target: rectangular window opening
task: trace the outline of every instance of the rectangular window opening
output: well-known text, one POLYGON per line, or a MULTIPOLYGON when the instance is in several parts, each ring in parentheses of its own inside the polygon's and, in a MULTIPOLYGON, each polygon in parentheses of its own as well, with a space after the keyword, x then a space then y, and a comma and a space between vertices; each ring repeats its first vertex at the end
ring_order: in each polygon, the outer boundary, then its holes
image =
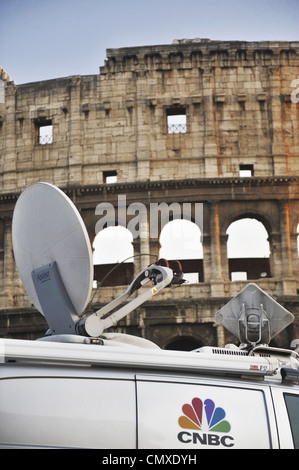
POLYGON ((235 272, 231 272, 231 281, 246 281, 247 279, 247 272, 245 271, 237 271, 235 272))
POLYGON ((117 171, 113 170, 109 171, 103 171, 103 179, 104 183, 109 184, 116 183, 117 181, 117 171))
POLYGON ((186 133, 187 131, 187 120, 186 109, 184 108, 178 107, 175 107, 167 109, 166 113, 167 117, 167 130, 168 134, 175 134, 186 133))
POLYGON ((184 279, 190 283, 190 284, 199 283, 199 273, 184 273, 184 279))
POLYGON ((52 144, 53 142, 53 129, 52 120, 39 120, 35 122, 36 138, 37 144, 41 145, 52 144))
POLYGON ((254 176, 254 165, 250 164, 241 164, 239 167, 239 176, 242 177, 250 177, 254 176))

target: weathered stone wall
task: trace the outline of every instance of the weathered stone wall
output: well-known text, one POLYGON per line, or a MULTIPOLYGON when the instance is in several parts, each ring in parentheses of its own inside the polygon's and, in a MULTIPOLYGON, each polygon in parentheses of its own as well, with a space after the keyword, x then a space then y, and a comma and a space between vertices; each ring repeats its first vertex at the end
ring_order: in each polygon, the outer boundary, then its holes
POLYGON ((288 175, 298 171, 298 107, 291 102, 292 82, 298 74, 298 57, 299 43, 277 42, 252 43, 204 41, 161 46, 107 50, 108 59, 97 76, 78 76, 21 85, 6 81, 5 106, 2 110, 0 177, 2 192, 20 190, 30 183, 44 179, 62 186, 69 184, 99 184, 103 182, 103 171, 117 170, 118 181, 166 180, 179 178, 224 177, 238 176, 240 164, 253 165, 255 176, 288 175), (186 113, 187 133, 168 134, 166 115, 177 110, 186 113), (36 139, 36 127, 49 120, 53 126, 53 144, 39 145, 36 139))
MULTIPOLYGON (((48 181, 64 189, 80 210, 92 241, 96 222, 95 208, 102 200, 116 205, 118 194, 126 194, 128 203, 139 201, 147 206, 152 202, 204 202, 203 247, 203 282, 176 290, 167 290, 153 302, 122 322, 123 329, 154 339, 163 347, 180 337, 221 344, 224 340, 223 331, 214 327, 213 316, 217 309, 242 288, 245 283, 230 281, 226 229, 235 219, 251 216, 262 222, 268 232, 271 251, 269 262, 270 278, 257 280, 259 285, 299 315, 297 229, 299 221, 299 139, 298 125, 299 104, 291 99, 293 79, 298 78, 299 42, 225 42, 205 40, 177 41, 168 45, 107 50, 107 58, 98 75, 69 77, 46 81, 17 85, 3 71, 0 106, 0 309, 0 333, 20 336, 39 331, 42 321, 32 321, 34 314, 16 272, 13 258, 11 238, 11 220, 13 208, 19 193, 28 185, 38 181, 48 181), (178 115, 186 122, 177 130, 168 130, 167 117, 178 115), (48 125, 51 133, 50 139, 41 141, 39 134, 48 125), (239 177, 242 168, 252 173, 250 178, 239 177), (118 177, 115 184, 106 183, 111 175, 118 177), (28 311, 28 320, 31 326, 27 326, 24 308, 28 311)), ((135 254, 158 253, 159 240, 134 240, 135 254)), ((123 287, 104 287, 95 297, 95 304, 100 305, 123 291, 123 287)), ((298 328, 298 320, 284 343, 285 347, 298 328)), ((135 271, 140 268, 140 262, 136 260, 135 271)))

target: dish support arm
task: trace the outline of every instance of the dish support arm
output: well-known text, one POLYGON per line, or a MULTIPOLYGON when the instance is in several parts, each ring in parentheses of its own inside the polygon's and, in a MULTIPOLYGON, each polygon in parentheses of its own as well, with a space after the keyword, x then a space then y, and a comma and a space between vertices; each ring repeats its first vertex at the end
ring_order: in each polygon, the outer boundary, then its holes
POLYGON ((77 323, 77 333, 86 336, 97 337, 101 335, 103 331, 107 329, 123 318, 135 309, 150 299, 164 288, 168 286, 173 282, 175 283, 175 273, 171 268, 153 264, 141 271, 129 286, 125 293, 120 296, 91 315, 77 323), (136 291, 140 288, 150 283, 150 282, 154 282, 154 286, 146 290, 122 307, 113 312, 114 309, 118 307, 124 302, 136 291))

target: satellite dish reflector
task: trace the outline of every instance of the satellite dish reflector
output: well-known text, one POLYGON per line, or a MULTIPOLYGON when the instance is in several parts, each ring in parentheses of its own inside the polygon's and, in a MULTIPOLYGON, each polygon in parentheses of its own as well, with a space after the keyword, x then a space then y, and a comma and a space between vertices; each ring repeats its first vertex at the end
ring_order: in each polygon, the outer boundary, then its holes
POLYGON ((287 310, 278 303, 254 283, 250 283, 223 307, 216 313, 215 318, 217 322, 221 324, 237 337, 241 343, 252 344, 256 344, 263 343, 268 344, 272 338, 294 321, 294 315, 287 310))
POLYGON ((73 331, 78 317, 85 309, 89 300, 92 288, 93 272, 92 252, 87 231, 80 214, 70 199, 58 188, 48 183, 36 183, 25 189, 21 194, 15 206, 12 223, 13 250, 18 271, 24 286, 34 305, 47 319, 50 328, 56 327, 55 333, 65 333, 73 331), (66 308, 65 320, 68 324, 68 331, 57 331, 66 328, 66 324, 63 320, 60 326, 57 316, 63 315, 66 308), (52 325, 48 310, 52 311, 52 325))

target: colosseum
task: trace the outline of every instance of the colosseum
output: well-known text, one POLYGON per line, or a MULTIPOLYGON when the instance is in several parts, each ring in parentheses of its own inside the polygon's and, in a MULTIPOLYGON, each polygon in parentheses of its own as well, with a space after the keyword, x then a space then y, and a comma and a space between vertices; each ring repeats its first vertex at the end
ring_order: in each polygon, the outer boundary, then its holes
MULTIPOLYGON (((95 228, 100 218, 95 208, 101 203, 108 203, 116 208, 116 224, 129 227, 130 214, 120 218, 117 206, 120 196, 125 197, 126 205, 138 202, 148 208, 155 203, 202 205, 203 221, 197 236, 200 247, 191 260, 185 258, 178 248, 177 258, 181 261, 184 273, 193 275, 193 281, 176 289, 168 288, 115 325, 114 330, 138 335, 154 341, 163 348, 191 349, 205 345, 222 345, 237 341, 214 321, 214 314, 250 281, 255 282, 295 315, 295 322, 273 341, 288 348, 292 340, 299 337, 299 271, 297 242, 299 217, 299 105, 297 97, 299 72, 299 42, 226 42, 197 39, 174 40, 172 44, 106 50, 106 61, 96 75, 74 76, 17 85, 0 67, 0 336, 16 338, 35 338, 43 335, 47 328, 44 317, 34 308, 21 283, 14 260, 11 229, 13 209, 20 193, 30 184, 40 181, 56 184, 72 199, 82 216, 92 244, 96 236, 95 228), (237 257, 230 254, 230 228, 243 219, 255 221, 263 227, 269 250, 267 255, 252 254, 249 246, 237 257)), ((135 259, 119 264, 111 276, 106 276, 116 265, 109 263, 94 264, 94 289, 88 310, 93 311, 122 293, 139 270, 151 262, 151 257, 160 257, 162 225, 152 237, 148 220, 137 238, 132 236, 131 244, 135 259)), ((188 223, 194 224, 194 211, 188 223)), ((256 243, 254 230, 251 244, 256 243)))

